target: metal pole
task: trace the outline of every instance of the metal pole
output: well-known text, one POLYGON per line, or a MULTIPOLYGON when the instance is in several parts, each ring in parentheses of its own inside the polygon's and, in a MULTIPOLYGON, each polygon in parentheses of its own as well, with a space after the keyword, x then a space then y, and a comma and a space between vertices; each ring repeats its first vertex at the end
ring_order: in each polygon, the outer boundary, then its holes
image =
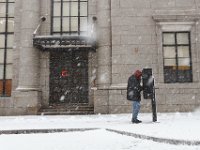
POLYGON ((153 122, 156 122, 157 120, 157 114, 156 103, 155 92, 154 79, 153 80, 153 90, 151 102, 152 104, 152 112, 153 122))

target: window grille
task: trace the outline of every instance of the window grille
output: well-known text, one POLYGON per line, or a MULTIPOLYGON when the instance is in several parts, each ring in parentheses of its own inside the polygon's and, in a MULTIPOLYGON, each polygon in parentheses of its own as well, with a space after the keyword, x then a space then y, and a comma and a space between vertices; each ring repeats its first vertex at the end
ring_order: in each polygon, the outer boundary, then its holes
POLYGON ((87 5, 88 7, 88 1, 86 0, 52 0, 52 19, 51 30, 52 34, 57 34, 62 35, 66 34, 67 35, 86 35, 87 33, 87 27, 88 19, 87 21, 88 15, 88 10, 87 5))
POLYGON ((164 82, 167 83, 177 83, 192 82, 192 68, 191 53, 191 49, 190 32, 163 32, 162 37, 163 35, 163 53, 164 73, 164 82))
POLYGON ((14 0, 0 0, 0 96, 4 97, 8 97, 11 96, 12 78, 12 60, 13 46, 14 28, 14 0))

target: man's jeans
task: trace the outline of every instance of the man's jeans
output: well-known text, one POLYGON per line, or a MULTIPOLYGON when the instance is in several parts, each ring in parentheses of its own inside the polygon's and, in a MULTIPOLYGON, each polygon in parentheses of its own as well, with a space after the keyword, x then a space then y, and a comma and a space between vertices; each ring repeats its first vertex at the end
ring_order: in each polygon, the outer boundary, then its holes
POLYGON ((136 101, 133 101, 133 107, 132 116, 132 120, 137 120, 137 117, 140 110, 140 102, 136 101))

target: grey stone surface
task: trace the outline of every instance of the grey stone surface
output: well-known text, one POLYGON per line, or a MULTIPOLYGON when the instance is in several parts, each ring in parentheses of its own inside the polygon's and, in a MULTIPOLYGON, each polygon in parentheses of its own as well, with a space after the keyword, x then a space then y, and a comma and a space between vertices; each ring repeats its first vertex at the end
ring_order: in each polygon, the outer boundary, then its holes
POLYGON ((97 23, 98 31, 97 35, 98 45, 99 46, 97 54, 98 56, 98 73, 97 77, 98 81, 97 85, 100 87, 102 87, 109 86, 111 82, 111 50, 111 21, 111 12, 111 0, 103 0, 101 1, 97 1, 97 16, 98 20, 97 23), (106 45, 106 49, 101 48, 103 47, 105 48, 105 47, 106 45), (104 54, 106 53, 107 55, 105 56, 104 54), (104 61, 102 63, 102 60, 106 60, 104 61))
POLYGON ((97 114, 109 114, 109 109, 107 105, 106 106, 102 105, 103 106, 96 106, 94 109, 94 113, 97 114))
POLYGON ((13 96, 14 102, 14 107, 13 109, 17 108, 16 109, 16 110, 21 108, 27 112, 23 112, 26 114, 34 114, 36 115, 41 106, 41 92, 37 91, 33 91, 27 90, 29 91, 15 91, 13 96))
POLYGON ((109 108, 110 111, 108 112, 112 114, 125 113, 131 113, 132 110, 131 105, 122 105, 124 106, 118 105, 111 105, 109 108))
POLYGON ((1 98, 0 103, 0 109, 5 108, 13 107, 14 105, 14 103, 12 99, 10 98, 1 98))
POLYGON ((23 10, 21 14, 21 20, 26 20, 21 22, 20 23, 21 27, 20 31, 21 31, 20 47, 19 54, 19 67, 20 65, 19 72, 19 82, 18 87, 23 88, 38 88, 39 84, 39 79, 38 81, 39 75, 39 52, 37 49, 33 48, 32 41, 33 35, 32 35, 38 24, 38 20, 40 11, 40 1, 38 0, 33 1, 29 0, 23 1, 22 2, 22 6, 21 10, 23 10))

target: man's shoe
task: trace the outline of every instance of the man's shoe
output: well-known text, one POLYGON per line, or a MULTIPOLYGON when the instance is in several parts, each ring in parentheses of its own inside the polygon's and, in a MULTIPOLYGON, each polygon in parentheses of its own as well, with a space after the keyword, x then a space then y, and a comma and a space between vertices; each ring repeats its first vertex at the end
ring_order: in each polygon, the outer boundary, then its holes
POLYGON ((137 119, 136 120, 132 120, 132 123, 137 123, 135 124, 140 123, 143 122, 137 119))

